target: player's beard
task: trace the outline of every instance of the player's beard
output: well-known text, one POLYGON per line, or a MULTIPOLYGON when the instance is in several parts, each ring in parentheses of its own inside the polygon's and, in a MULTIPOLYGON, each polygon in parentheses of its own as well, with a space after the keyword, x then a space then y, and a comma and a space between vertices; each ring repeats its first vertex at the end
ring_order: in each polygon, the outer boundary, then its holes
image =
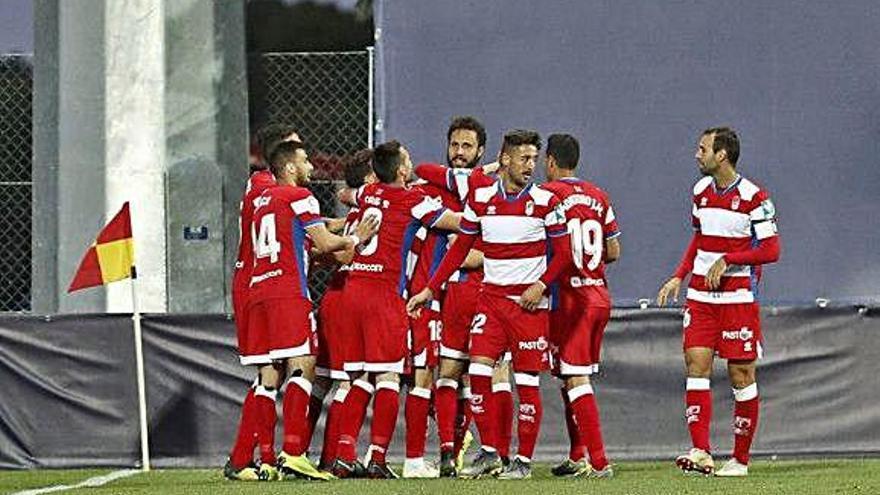
POLYGON ((713 175, 713 174, 717 168, 717 166, 713 168, 711 165, 708 165, 703 163, 699 161, 697 161, 698 164, 698 168, 700 172, 703 176, 709 176, 713 175))
POLYGON ((448 167, 453 168, 464 168, 471 169, 475 168, 480 161, 483 155, 476 155, 474 159, 469 162, 466 162, 465 165, 458 167, 455 166, 452 158, 447 155, 447 161, 448 167))

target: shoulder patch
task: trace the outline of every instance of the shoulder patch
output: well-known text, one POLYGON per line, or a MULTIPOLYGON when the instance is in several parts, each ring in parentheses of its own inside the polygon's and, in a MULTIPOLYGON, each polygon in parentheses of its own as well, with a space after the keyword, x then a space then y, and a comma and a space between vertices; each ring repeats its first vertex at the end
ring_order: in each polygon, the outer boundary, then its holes
POLYGON ((698 195, 704 191, 712 183, 713 179, 711 176, 707 176, 698 181, 693 188, 693 194, 698 195))
POLYGON ((755 195, 760 191, 760 187, 744 177, 743 177, 738 186, 739 193, 742 199, 748 201, 752 200, 755 195))
POLYGON ((534 199, 537 205, 542 206, 546 206, 550 203, 551 199, 555 196, 554 193, 546 189, 541 186, 533 186, 529 191, 530 196, 534 199))

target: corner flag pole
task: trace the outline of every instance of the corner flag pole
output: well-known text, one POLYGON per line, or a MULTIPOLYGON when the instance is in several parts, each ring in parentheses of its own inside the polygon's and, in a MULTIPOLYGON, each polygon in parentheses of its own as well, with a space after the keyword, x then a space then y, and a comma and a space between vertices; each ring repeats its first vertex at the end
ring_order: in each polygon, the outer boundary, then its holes
POLYGON ((136 267, 132 264, 131 271, 131 281, 133 312, 132 318, 133 322, 135 346, 137 383, 138 392, 139 414, 140 438, 142 470, 146 472, 150 470, 149 440, 146 407, 145 377, 142 338, 141 317, 137 302, 137 297, 136 282, 137 278, 136 267))

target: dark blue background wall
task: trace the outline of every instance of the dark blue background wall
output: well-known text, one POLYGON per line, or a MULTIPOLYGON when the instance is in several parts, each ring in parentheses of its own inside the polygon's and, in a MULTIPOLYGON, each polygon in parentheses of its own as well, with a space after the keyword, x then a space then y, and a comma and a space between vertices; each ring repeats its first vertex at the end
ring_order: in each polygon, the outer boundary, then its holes
POLYGON ((377 0, 377 28, 381 29, 377 91, 385 138, 398 138, 411 146, 415 160, 442 160, 445 156, 445 131, 451 115, 472 113, 484 121, 490 133, 487 153, 495 155, 503 131, 515 127, 537 128, 543 135, 558 131, 574 133, 582 142, 582 175, 595 181, 611 193, 624 233, 624 257, 609 273, 617 303, 630 304, 637 298, 654 296, 661 281, 671 273, 688 241, 690 187, 698 178, 693 153, 701 129, 725 123, 739 130, 742 146, 739 171, 770 190, 776 201, 783 244, 783 259, 766 270, 763 300, 779 303, 806 303, 823 296, 837 302, 880 301, 880 256, 877 211, 880 204, 880 32, 880 3, 867 0, 850 1, 704 2, 475 0, 471 1, 377 0))

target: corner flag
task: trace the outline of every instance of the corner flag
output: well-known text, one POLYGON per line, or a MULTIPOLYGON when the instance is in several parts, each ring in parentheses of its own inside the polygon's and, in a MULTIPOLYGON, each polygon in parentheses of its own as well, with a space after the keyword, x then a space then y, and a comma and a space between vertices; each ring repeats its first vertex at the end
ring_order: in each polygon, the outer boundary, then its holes
POLYGON ((134 254, 129 203, 125 202, 121 209, 107 225, 99 233, 96 240, 85 254, 73 279, 68 289, 68 293, 81 289, 105 284, 123 279, 136 277, 134 262, 134 254))

